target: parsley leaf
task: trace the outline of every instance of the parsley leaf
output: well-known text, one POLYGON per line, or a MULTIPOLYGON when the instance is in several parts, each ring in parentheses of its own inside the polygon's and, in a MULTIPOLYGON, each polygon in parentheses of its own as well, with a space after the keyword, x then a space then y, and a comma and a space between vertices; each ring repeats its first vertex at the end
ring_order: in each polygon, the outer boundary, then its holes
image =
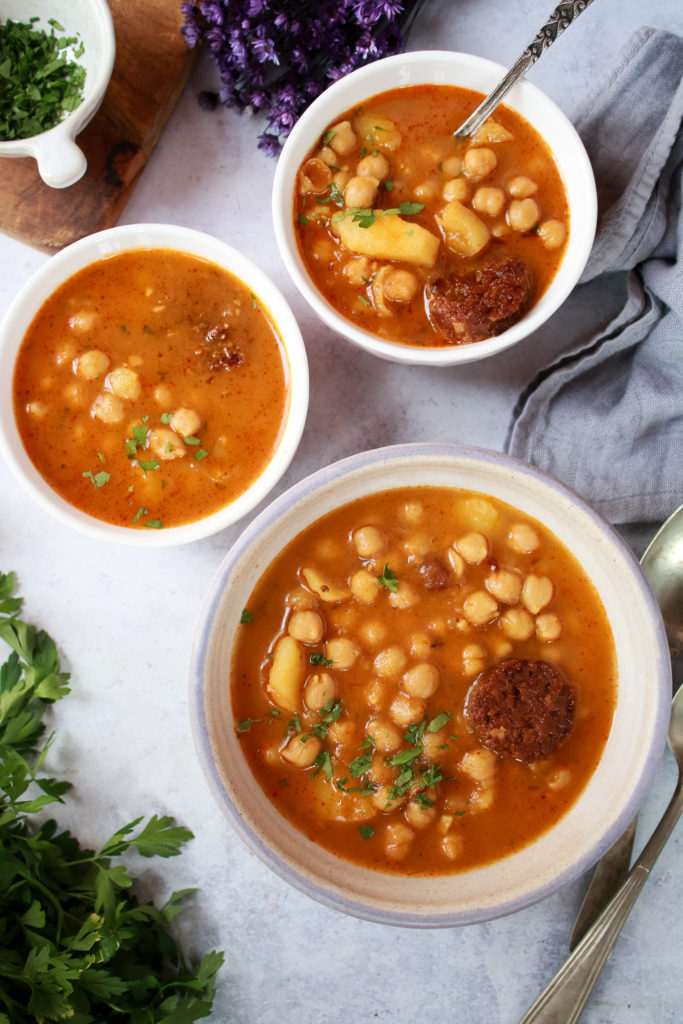
POLYGON ((377 580, 380 585, 390 590, 392 593, 397 593, 398 583, 396 576, 389 568, 388 563, 384 567, 382 575, 377 577, 377 580))

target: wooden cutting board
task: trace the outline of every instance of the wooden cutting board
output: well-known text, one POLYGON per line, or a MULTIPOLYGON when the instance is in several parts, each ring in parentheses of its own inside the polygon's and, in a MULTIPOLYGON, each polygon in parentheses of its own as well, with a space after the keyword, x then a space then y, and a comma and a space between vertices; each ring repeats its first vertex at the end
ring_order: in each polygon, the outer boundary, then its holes
POLYGON ((109 0, 115 31, 117 48, 113 75, 99 111, 77 138, 89 164, 82 180, 65 189, 54 189, 42 183, 33 158, 0 159, 0 230, 39 249, 51 253, 85 235, 115 224, 138 178, 146 164, 189 75, 197 54, 186 47, 180 29, 183 21, 180 0, 109 0))

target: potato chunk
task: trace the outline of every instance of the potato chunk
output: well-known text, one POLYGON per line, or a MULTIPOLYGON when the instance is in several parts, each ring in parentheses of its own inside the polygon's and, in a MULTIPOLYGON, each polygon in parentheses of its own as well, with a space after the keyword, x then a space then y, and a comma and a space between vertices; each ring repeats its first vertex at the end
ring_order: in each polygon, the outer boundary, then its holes
POLYGON ((405 220, 396 214, 382 214, 378 211, 373 223, 366 227, 361 227, 359 223, 348 216, 344 216, 337 220, 332 219, 331 228, 347 249, 357 255, 364 255, 374 259, 393 260, 430 267, 435 264, 439 247, 439 238, 419 225, 405 220))
POLYGON ((369 141, 373 147, 382 150, 394 151, 401 145, 402 137, 394 122, 388 118, 362 114, 353 120, 356 130, 361 139, 369 141))
POLYGON ((299 705, 300 694, 305 674, 305 667, 303 654, 301 646, 292 636, 287 635, 280 638, 275 646, 272 663, 268 679, 267 689, 275 702, 282 708, 292 713, 296 712, 299 705))
POLYGON ((323 576, 317 569, 311 568, 304 568, 301 573, 310 589, 316 593, 319 598, 327 603, 337 603, 347 599, 352 595, 348 588, 339 587, 323 576))
POLYGON ((470 209, 457 200, 452 200, 442 210, 440 221, 447 245, 454 251, 465 256, 474 256, 484 248, 490 239, 490 231, 484 222, 470 209))
POLYGON ((492 143, 510 141, 514 138, 513 134, 501 124, 490 118, 488 118, 475 133, 472 137, 473 144, 492 143))

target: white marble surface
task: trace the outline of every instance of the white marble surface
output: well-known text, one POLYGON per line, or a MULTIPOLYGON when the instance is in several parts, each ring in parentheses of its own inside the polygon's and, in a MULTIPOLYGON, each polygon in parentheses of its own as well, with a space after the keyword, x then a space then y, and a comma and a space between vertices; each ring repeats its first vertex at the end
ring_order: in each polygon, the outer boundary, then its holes
MULTIPOLYGON (((76 783, 63 818, 84 844, 96 847, 118 827, 139 814, 169 813, 197 835, 179 859, 136 863, 147 895, 162 901, 174 888, 197 886, 198 896, 178 921, 191 954, 218 947, 226 952, 213 1019, 224 1024, 297 1024, 301 1021, 407 1024, 423 1016, 433 1023, 514 1024, 560 965, 586 880, 574 883, 538 905, 494 922, 452 930, 413 931, 370 924, 332 912, 285 885, 246 850, 216 809, 195 758, 187 715, 187 669, 198 607, 212 575, 241 526, 185 548, 147 553, 102 545, 67 531, 33 506, 0 461, 0 569, 17 571, 27 617, 53 634, 73 675, 73 692, 52 715, 58 738, 52 766, 76 783)), ((274 245, 268 202, 274 164, 255 149, 261 124, 223 110, 208 115, 196 105, 196 92, 214 83, 211 67, 199 65, 123 215, 122 221, 172 221, 217 234, 256 260, 281 285, 301 323, 312 373, 311 404, 305 437, 280 490, 321 465, 360 450, 399 441, 452 440, 501 449, 515 396, 531 376, 539 359, 532 337, 512 352, 453 371, 414 370, 379 361, 347 347, 314 322, 288 280, 274 245)), ((666 1024, 680 1019, 683 873, 683 835, 680 829, 665 849, 583 1013, 584 1024, 666 1024)), ((529 74, 570 116, 588 87, 636 28, 645 23, 683 33, 683 9, 676 0, 651 0, 645 14, 641 0, 601 0, 588 9, 529 74)), ((410 40, 411 48, 458 48, 511 64, 549 13, 547 0, 427 0, 410 40)), ((0 315, 20 285, 47 257, 15 241, 0 236, 0 315)), ((639 844, 650 831, 673 790, 674 764, 667 751, 642 814, 639 844)))

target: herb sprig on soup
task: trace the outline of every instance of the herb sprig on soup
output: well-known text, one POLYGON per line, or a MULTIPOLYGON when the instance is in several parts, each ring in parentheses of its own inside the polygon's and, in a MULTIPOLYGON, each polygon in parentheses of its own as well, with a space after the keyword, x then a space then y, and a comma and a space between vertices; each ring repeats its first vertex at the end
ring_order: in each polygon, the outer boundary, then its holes
POLYGON ((566 192, 547 145, 528 121, 502 105, 471 139, 454 139, 452 132, 482 100, 477 92, 450 86, 407 86, 377 95, 332 123, 298 170, 294 213, 298 243, 307 271, 320 292, 344 317, 384 339, 398 343, 438 346, 476 342, 501 333, 523 316, 545 291, 561 263, 570 227, 566 192))
POLYGON ((288 366, 282 343, 267 311, 242 281, 214 263, 186 253, 163 249, 135 249, 98 260, 73 275, 45 302, 26 332, 15 363, 13 390, 15 416, 22 441, 32 462, 50 485, 71 504, 98 519, 134 529, 160 529, 199 520, 227 505, 244 492, 266 467, 281 436, 289 404, 288 366))
POLYGON ((374 494, 337 509, 304 529, 268 567, 254 590, 237 626, 230 673, 235 729, 252 772, 270 801, 307 837, 345 858, 379 870, 419 874, 444 874, 469 869, 506 856, 537 838, 572 807, 594 771, 609 733, 616 694, 616 667, 613 640, 602 604, 584 569, 549 530, 505 503, 474 491, 416 486, 374 494))

